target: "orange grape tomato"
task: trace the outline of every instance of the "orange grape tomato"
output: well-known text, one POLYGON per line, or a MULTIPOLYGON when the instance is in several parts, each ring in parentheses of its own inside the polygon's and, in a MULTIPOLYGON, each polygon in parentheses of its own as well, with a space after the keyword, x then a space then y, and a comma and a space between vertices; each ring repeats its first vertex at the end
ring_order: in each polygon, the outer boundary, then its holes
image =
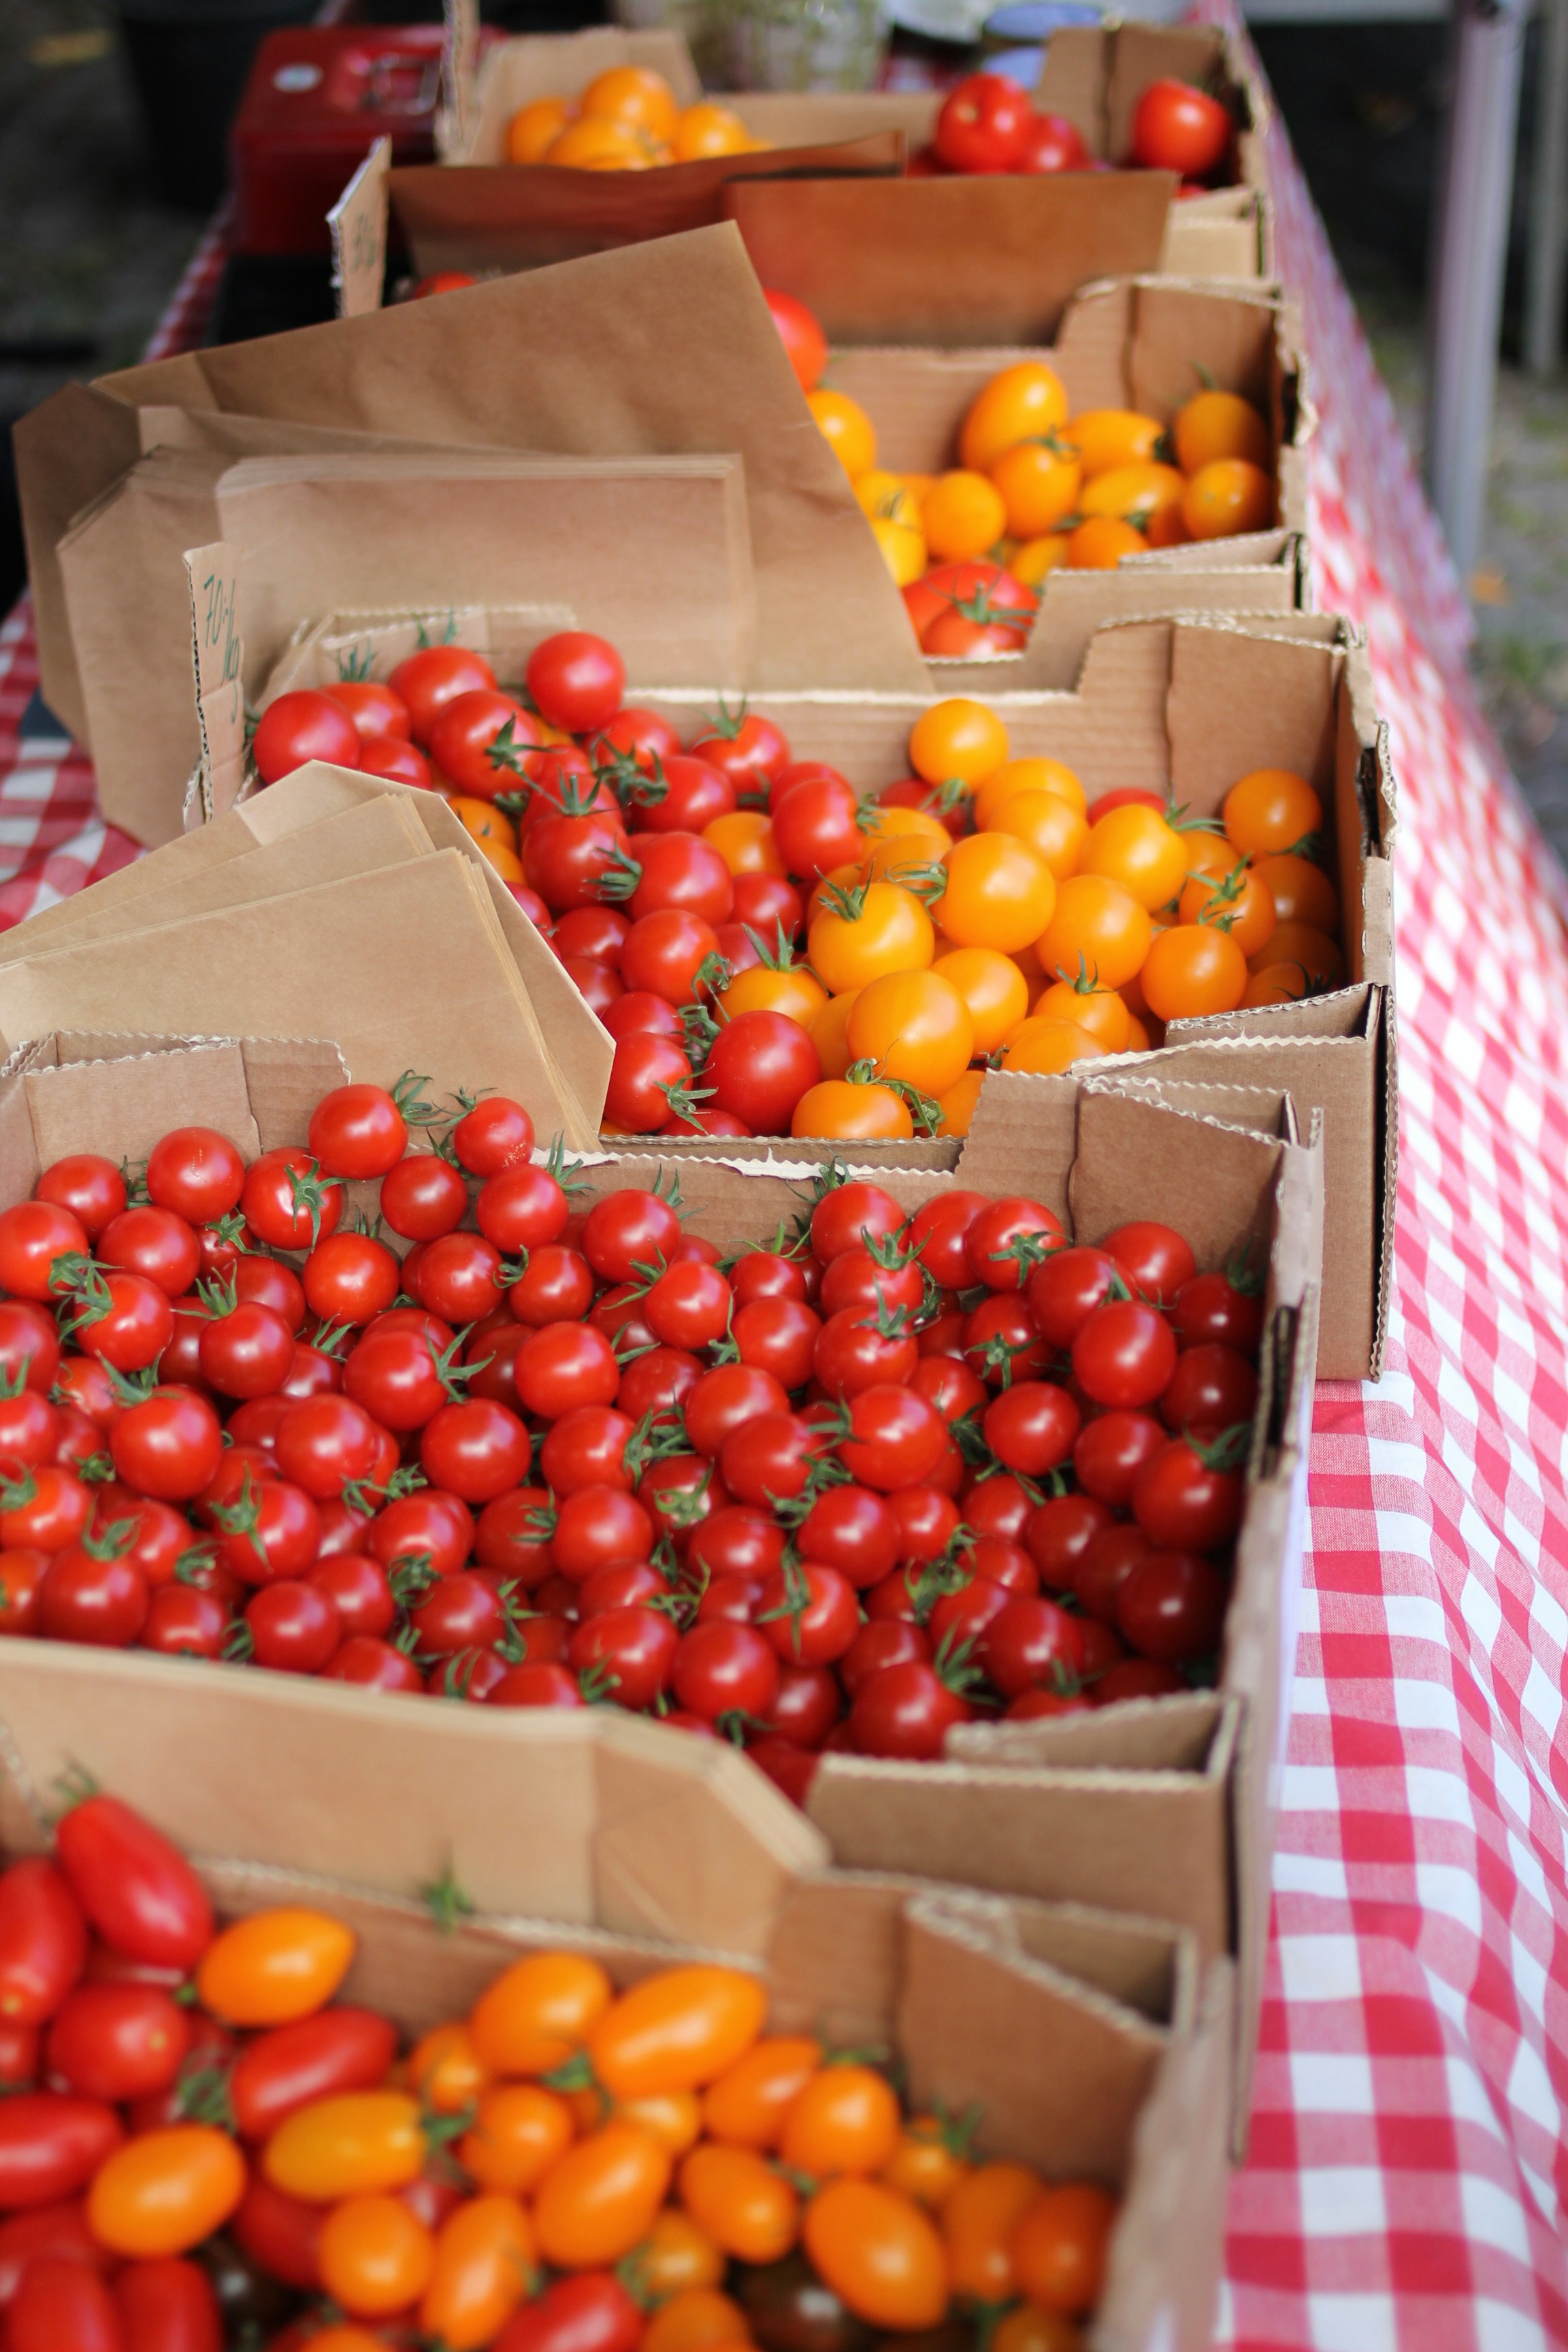
POLYGON ((1148 951, 1153 930, 1147 909, 1120 883, 1104 876, 1079 875, 1063 883, 1058 889, 1054 915, 1037 945, 1040 962, 1048 977, 1084 978, 1118 989, 1137 974, 1148 951))
POLYGON ((961 468, 939 476, 921 504, 921 522, 930 555, 940 561, 961 562, 982 558, 998 541, 1006 527, 1006 512, 1003 495, 983 473, 961 468))
POLYGON ((1322 824, 1322 804, 1311 783, 1292 771, 1268 767, 1249 772, 1229 789, 1222 811, 1226 838, 1239 854, 1257 857, 1298 850, 1302 841, 1318 834, 1322 824))
POLYGON ((458 2113, 473 2103, 490 2082, 490 2074, 478 2056, 466 2023, 449 2022, 432 2029, 414 2047, 406 2061, 408 2086, 418 2092, 426 2106, 439 2114, 458 2113))
POLYGON ((569 1953, 540 1953, 516 1962, 492 1981, 477 2001, 468 2021, 473 2045, 481 2061, 498 2076, 544 2075, 564 2064, 584 2044, 616 1997, 605 1969, 595 1960, 569 1953))
POLYGON ((526 2196, 571 2145, 574 2133, 572 2113, 564 2097, 532 2084, 506 2084, 481 2092, 473 2125, 458 2144, 458 2160, 481 2187, 526 2196))
POLYGON ((575 102, 558 97, 543 97, 526 104, 511 117, 507 129, 507 162, 519 164, 537 163, 576 112, 575 102))
POLYGON ((799 2231, 799 2200, 793 2185, 755 2149, 709 2142, 699 2145, 681 2161, 678 2190, 683 2206, 695 2221, 731 2260, 765 2264, 782 2259, 795 2245, 799 2231))
POLYGON ((668 2090, 700 2089, 733 2066, 759 2037, 767 2016, 767 1988, 758 1977, 736 1969, 700 1964, 661 1970, 625 1993, 595 2026, 588 2043, 595 2077, 617 2101, 668 2090))
POLYGON ((1059 376, 1044 362, 1026 361, 1001 371, 979 392, 966 414, 959 436, 959 455, 963 467, 985 473, 1007 449, 1065 425, 1068 413, 1068 395, 1059 376))
POLYGON ((1068 423, 1058 436, 1079 453, 1086 479, 1119 467, 1154 460, 1165 430, 1160 420, 1142 413, 1119 409, 1085 410, 1068 423))
POLYGON ((1279 963, 1298 966, 1306 973, 1311 993, 1343 983, 1346 961, 1337 943, 1326 934, 1305 923, 1281 923, 1255 960, 1254 970, 1263 970, 1279 963))
POLYGON ((1008 833, 998 831, 971 835, 952 845, 945 859, 946 887, 935 910, 944 936, 959 947, 988 946, 1006 953, 1032 945, 1050 922, 1057 904, 1057 885, 1048 865, 1027 843, 1008 833))
POLYGON ((1048 793, 1065 800, 1081 814, 1088 806, 1084 788, 1074 772, 1058 760, 1042 756, 1010 759, 985 779, 975 793, 974 806, 975 821, 980 829, 990 829, 998 810, 1008 799, 1026 793, 1048 793))
POLYGON ((918 525, 876 512, 869 517, 871 530, 895 584, 901 589, 910 585, 922 577, 927 568, 928 553, 925 539, 918 525))
POLYGON ((860 991, 851 989, 829 999, 808 1025, 808 1034, 816 1048, 825 1080, 842 1079, 853 1061, 847 1040, 847 1024, 860 991))
POLYGON ((354 2318, 380 2318, 405 2310, 423 2294, 431 2276, 436 2244, 431 2231, 395 2195, 374 2194, 346 2199, 324 2217, 318 2238, 318 2258, 323 2291, 354 2318))
POLYGON ((880 2176, 889 2184, 931 2210, 940 2209, 946 2198, 973 2168, 968 2152, 971 2132, 967 2123, 931 2113, 913 2116, 904 2126, 898 2145, 880 2176))
POLYGON ((669 2151, 644 2129, 614 2118, 597 2131, 576 2142, 552 2167, 540 2185, 532 2216, 540 2255, 553 2267, 567 2270, 600 2268, 616 2263, 646 2237, 664 2200, 674 2168, 669 2151))
POLYGON ((868 2066, 853 2063, 829 2063, 814 2075, 789 2109, 779 2149, 785 2167, 818 2180, 838 2174, 868 2174, 881 2171, 898 2145, 901 2125, 900 2100, 884 2075, 868 2066))
POLYGON ((1226 458, 1242 458, 1260 467, 1268 466, 1271 456, 1268 428, 1252 404, 1235 393, 1215 389, 1200 392, 1179 411, 1171 431, 1177 462, 1185 474, 1194 474, 1208 463, 1226 458))
POLYGON ((1036 2305, 1068 2317, 1088 2315, 1098 2303, 1103 2284, 1107 2244, 1118 2213, 1118 2200, 1097 2184, 1068 2183, 1046 2189, 1021 2215, 1011 2234, 1009 2249, 1017 2286, 1036 2305))
POLYGON ((1089 1032, 1075 1022, 1030 1019, 1020 1024, 1008 1042, 1003 1055, 1003 1068, 1043 1075, 1058 1074, 1079 1059, 1100 1057, 1106 1050, 1089 1032))
POLYGON ((669 84, 661 74, 647 67, 616 66, 600 72, 584 89, 578 102, 584 117, 599 116, 637 126, 659 141, 668 141, 680 112, 669 84))
POLYGON ((1058 525, 1075 509, 1082 479, 1081 464, 1074 452, 1053 436, 1021 443, 1004 452, 990 467, 990 478, 1003 502, 1008 533, 1026 543, 1055 531, 1058 525))
POLYGON ((353 1958, 357 1940, 352 1929, 328 1915, 300 1908, 283 1907, 253 1915, 221 1931, 204 1954, 196 1972, 196 1991, 203 2008, 230 2025, 269 2026, 299 2021, 324 2006, 340 1986, 353 1958))
POLYGON ((385 2090, 340 2095, 319 2100, 289 2116, 275 2131, 263 2151, 262 2170, 271 2185, 308 2202, 325 2203, 351 2195, 374 2193, 405 2188, 422 2173, 427 2151, 419 2103, 405 2092, 385 2090))
POLYGON ((914 1119, 909 1104, 896 1090, 874 1081, 826 1079, 806 1089, 794 1108, 790 1131, 793 1137, 851 1140, 907 1140, 914 1136, 914 1119))
POLYGON ((1082 2352, 1083 2336, 1074 2322, 1026 2302, 1016 2305, 1000 2320, 991 2339, 991 2352, 1082 2352))
POLYGON ((952 950, 936 960, 931 971, 952 984, 968 1006, 973 1025, 973 1055, 984 1057, 994 1051, 1029 1013, 1029 986, 1014 958, 990 947, 968 947, 952 950))
POLYGON ((996 772, 1009 758, 1009 740, 1005 724, 989 707, 964 696, 939 700, 923 712, 911 731, 908 752, 913 772, 928 783, 940 784, 955 779, 973 790, 996 772))
POLYGON ((874 2327, 914 2332, 937 2327, 947 2314, 951 2292, 956 2287, 942 2237, 922 2206, 882 2182, 855 2178, 831 2180, 812 2198, 805 2213, 803 2234, 807 2253, 819 2276, 857 2316, 874 2327))
POLYGON ((1075 1022, 1097 1040, 1106 1053, 1114 1055, 1126 1049, 1130 1012, 1121 993, 1102 987, 1079 988, 1073 982, 1058 981, 1044 990, 1030 1010, 1030 1020, 1075 1022))
POLYGON ((493 2342, 512 2313, 535 2286, 537 2276, 533 2233, 526 2212, 513 2197, 493 2194, 476 2197, 458 2206, 442 2223, 435 2242, 433 2263, 418 2318, 424 2335, 450 2352, 478 2352, 493 2342))
POLYGON ((1115 570, 1124 557, 1147 551, 1149 541, 1134 524, 1120 517, 1089 516, 1078 525, 1069 535, 1066 562, 1068 568, 1115 570))
POLYGON ((942 1136, 963 1137, 968 1134, 979 1100, 985 1073, 979 1070, 968 1070, 938 1098, 942 1118, 937 1132, 942 1136))
POLYGON ((973 1024, 967 1004, 951 982, 927 971, 879 976, 859 991, 847 1027, 852 1061, 868 1060, 878 1076, 911 1085, 925 1096, 940 1096, 959 1078, 973 1055, 973 1024))
POLYGON ((1278 919, 1273 898, 1266 884, 1249 865, 1237 861, 1226 874, 1194 875, 1183 889, 1178 908, 1178 920, 1184 925, 1203 920, 1226 927, 1246 958, 1250 960, 1265 946, 1274 931, 1278 919))
POLYGON ((828 992, 809 970, 798 965, 777 971, 766 965, 755 965, 739 973, 716 1001, 715 1011, 720 1021, 731 1020, 743 1012, 763 1010, 780 1013, 806 1029, 829 1000, 828 992))
POLYGON ((716 2287, 722 2283, 727 2259, 716 2242, 679 2207, 666 2206, 658 2215, 647 2235, 626 2260, 624 2273, 633 2284, 639 2299, 654 2305, 689 2289, 716 2287))
POLYGON ((640 2352, 710 2352, 710 2347, 739 2346, 750 2341, 750 2326, 742 2310, 731 2298, 710 2286, 682 2289, 651 2313, 642 2334, 640 2352))
POLYGON ((941 2226, 951 2266, 952 2292, 985 2304, 1005 2303, 1018 2291, 1010 2253, 1010 2237, 1019 2220, 1042 2191, 1044 2184, 1033 2169, 1014 2162, 994 2162, 978 2166, 958 2183, 942 2209, 941 2226))
POLYGON ((1084 816, 1063 797, 1047 792, 1016 793, 1002 804, 984 830, 1008 833, 1026 842, 1044 860, 1057 882, 1067 880, 1080 870, 1089 831, 1084 816))
POLYGON ((1338 897, 1333 882, 1321 868, 1304 856, 1288 853, 1264 855, 1255 862, 1258 879, 1268 889, 1279 922, 1302 922, 1331 936, 1337 929, 1339 919, 1338 897))
POLYGON ((1149 460, 1115 467, 1100 474, 1086 484, 1079 507, 1082 517, 1108 516, 1123 518, 1144 529, 1154 515, 1181 504, 1187 483, 1177 468, 1149 460))
POLYGON ((613 2112, 620 2119, 646 2130, 675 2157, 685 2153, 702 2135, 701 2105, 694 2091, 681 2090, 653 2094, 618 2103, 613 2112))
POLYGON ((1151 913, 1178 897, 1188 869, 1188 839, 1154 809, 1128 803, 1097 818, 1090 826, 1079 870, 1117 881, 1151 913))
POLYGON ((1069 534, 1059 530, 1028 539, 1011 551, 1006 558, 1005 570, 1026 585, 1038 589, 1049 573, 1066 564, 1069 534))
POLYGON ((88 2194, 87 2218, 93 2237, 114 2253, 134 2260, 183 2254, 220 2227, 239 2203, 247 2184, 245 2161, 230 2135, 209 2126, 185 2124, 143 2133, 116 2147, 99 2168, 88 2194))
POLYGON ((1258 466, 1238 458, 1224 458, 1206 464, 1186 482, 1180 507, 1184 521, 1194 541, 1207 541, 1265 530, 1275 520, 1275 488, 1270 474, 1258 466))
POLYGON ((777 2148, 787 2109, 823 2063, 823 2044, 808 2036, 764 2036, 735 2064, 710 2084, 703 2095, 703 2117, 707 2132, 716 2139, 760 2149, 777 2148))
POLYGON ((783 877, 786 870, 773 838, 771 817, 763 811, 738 809, 711 819, 702 829, 702 835, 719 853, 731 875, 760 873, 783 877))
POLYGON ((1247 959, 1231 935, 1209 924, 1180 924, 1157 934, 1141 973, 1144 995, 1151 1011, 1163 1021, 1226 1013, 1239 1007, 1248 979, 1247 959))
POLYGON ((806 404, 818 427, 852 482, 877 464, 878 438, 874 424, 864 409, 850 395, 829 389, 818 389, 806 395, 806 404))
POLYGON ((478 845, 483 856, 503 881, 523 885, 527 883, 526 869, 520 856, 498 841, 481 841, 478 845))
POLYGON ((517 830, 510 817, 489 801, 454 793, 447 803, 471 837, 481 844, 498 844, 515 853, 517 846, 517 830))
POLYGON ((807 930, 807 951, 812 969, 830 993, 859 988, 883 974, 925 969, 931 962, 934 948, 932 921, 924 906, 910 891, 893 882, 869 880, 827 889, 807 930))
POLYGON ((1162 549, 1190 543, 1191 534, 1187 528, 1180 501, 1158 509, 1151 515, 1145 527, 1145 535, 1151 549, 1162 549))

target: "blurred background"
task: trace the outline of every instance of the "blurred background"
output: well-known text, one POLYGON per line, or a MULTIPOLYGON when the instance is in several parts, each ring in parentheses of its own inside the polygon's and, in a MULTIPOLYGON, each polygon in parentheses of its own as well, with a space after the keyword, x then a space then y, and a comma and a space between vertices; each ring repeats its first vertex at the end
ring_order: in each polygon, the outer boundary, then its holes
MULTIPOLYGON (((0 26, 0 420, 7 425, 68 378, 98 375, 138 358, 224 191, 226 124, 257 45, 268 30, 314 15, 309 0, 4 0, 0 26)), ((1418 455, 1425 424, 1426 296, 1452 42, 1447 23, 1425 12, 1385 21, 1322 20, 1321 12, 1355 0, 1260 0, 1252 33, 1379 362, 1418 455)), ((1477 681, 1518 773, 1559 852, 1568 856, 1568 375, 1528 376, 1520 365, 1531 161, 1542 76, 1539 22, 1527 34, 1499 388, 1483 541, 1471 577, 1477 681)), ((226 280, 213 336, 226 341, 331 314, 326 264, 280 262, 226 280)), ((484 18, 517 31, 566 27, 605 13, 592 0, 488 0, 484 18)), ((7 607, 25 578, 7 433, 0 436, 0 611, 7 607)), ((381 0, 356 12, 381 23, 437 15, 438 0, 381 0)))

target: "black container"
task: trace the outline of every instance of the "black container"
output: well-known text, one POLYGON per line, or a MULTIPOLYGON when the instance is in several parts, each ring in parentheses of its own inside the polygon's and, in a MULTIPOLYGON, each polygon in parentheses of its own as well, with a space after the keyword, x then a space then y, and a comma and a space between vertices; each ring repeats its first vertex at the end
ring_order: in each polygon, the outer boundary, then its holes
POLYGON ((119 0, 120 24, 146 131, 153 178, 162 198, 174 206, 210 213, 225 191, 228 177, 227 136, 256 50, 267 34, 279 27, 310 22, 314 0, 119 0))

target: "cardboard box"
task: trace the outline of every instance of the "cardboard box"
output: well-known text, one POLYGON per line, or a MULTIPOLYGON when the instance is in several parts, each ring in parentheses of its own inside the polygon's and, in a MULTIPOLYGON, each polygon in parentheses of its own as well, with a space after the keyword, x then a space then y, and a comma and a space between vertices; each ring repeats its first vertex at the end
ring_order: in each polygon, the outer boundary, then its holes
POLYGON ((1163 1926, 1074 1906, 988 1898, 890 1876, 831 1873, 823 1838, 732 1751, 601 1709, 573 1717, 399 1704, 279 1675, 0 1640, 0 1822, 8 1853, 46 1848, 50 1784, 80 1765, 190 1852, 223 1917, 292 1902, 328 1909, 354 1927, 360 1946, 343 1993, 389 2011, 411 2037, 466 2007, 520 1951, 566 1947, 594 1953, 620 1985, 688 1958, 723 1958, 764 1976, 773 2030, 819 2032, 835 2043, 896 2047, 916 2101, 983 2105, 982 2152, 1035 2163, 1048 2178, 1098 2177, 1125 2198, 1090 2352, 1199 2352, 1208 2342, 1220 2281, 1232 1992, 1226 1963, 1200 1967, 1189 1938, 1163 1926), (452 1932, 436 1927, 421 1890, 448 1874, 478 1909, 452 1932))

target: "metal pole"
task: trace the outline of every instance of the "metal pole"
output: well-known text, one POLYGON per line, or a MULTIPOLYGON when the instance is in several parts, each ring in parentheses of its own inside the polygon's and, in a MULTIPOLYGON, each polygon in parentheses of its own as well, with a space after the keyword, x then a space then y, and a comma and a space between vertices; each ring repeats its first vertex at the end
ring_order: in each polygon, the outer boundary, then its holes
POLYGON ((1530 234, 1523 341, 1525 366, 1531 374, 1547 377, 1555 371, 1562 349, 1565 187, 1568 184, 1568 0, 1542 0, 1542 78, 1531 162, 1530 234))
POLYGON ((1432 380, 1428 418, 1427 469, 1433 499, 1457 567, 1467 582, 1475 565, 1481 540, 1511 193, 1526 0, 1458 0, 1454 78, 1437 236, 1432 323, 1432 380))

